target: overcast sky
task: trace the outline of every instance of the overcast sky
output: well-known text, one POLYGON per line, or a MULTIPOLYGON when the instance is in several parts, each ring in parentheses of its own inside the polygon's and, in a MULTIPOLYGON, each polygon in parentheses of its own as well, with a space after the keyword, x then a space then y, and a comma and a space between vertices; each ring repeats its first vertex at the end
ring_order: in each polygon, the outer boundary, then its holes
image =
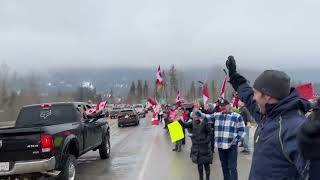
POLYGON ((0 0, 0 61, 6 61, 10 66, 21 69, 43 68, 65 66, 115 66, 119 65, 152 66, 159 64, 166 66, 174 63, 180 66, 224 64, 225 58, 232 53, 238 60, 238 64, 243 67, 257 67, 261 68, 272 67, 320 67, 320 22, 319 0, 204 0, 50 0, 0 0))

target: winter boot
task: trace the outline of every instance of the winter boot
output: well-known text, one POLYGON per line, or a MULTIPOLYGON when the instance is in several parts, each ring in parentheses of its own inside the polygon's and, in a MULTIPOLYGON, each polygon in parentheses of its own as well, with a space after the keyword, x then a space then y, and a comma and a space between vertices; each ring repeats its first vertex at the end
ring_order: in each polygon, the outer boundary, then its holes
POLYGON ((178 145, 177 150, 177 152, 181 152, 181 145, 178 145))
POLYGON ((178 149, 178 145, 175 145, 175 148, 171 150, 173 151, 177 151, 178 149))

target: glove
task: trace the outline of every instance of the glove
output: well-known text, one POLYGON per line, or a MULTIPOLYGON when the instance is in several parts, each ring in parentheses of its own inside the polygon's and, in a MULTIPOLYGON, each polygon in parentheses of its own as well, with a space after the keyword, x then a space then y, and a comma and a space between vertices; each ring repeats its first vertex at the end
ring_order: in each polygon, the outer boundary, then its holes
POLYGON ((235 72, 236 74, 236 62, 233 56, 231 56, 233 55, 229 56, 227 61, 226 62, 226 66, 229 72, 229 77, 233 75, 235 72))
POLYGON ((239 86, 242 84, 247 82, 247 80, 242 76, 238 73, 237 74, 236 66, 236 62, 233 56, 231 56, 233 55, 229 56, 227 61, 226 62, 226 66, 229 72, 229 81, 230 83, 233 87, 235 91, 238 91, 239 86))

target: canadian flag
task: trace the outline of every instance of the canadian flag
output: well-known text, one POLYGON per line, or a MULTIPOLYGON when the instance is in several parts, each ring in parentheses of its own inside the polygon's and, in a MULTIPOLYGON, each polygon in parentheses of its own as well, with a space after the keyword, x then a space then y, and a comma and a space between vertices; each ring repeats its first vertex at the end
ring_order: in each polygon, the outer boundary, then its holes
POLYGON ((220 98, 225 99, 225 95, 227 82, 227 76, 225 76, 224 81, 221 88, 220 93, 220 98))
POLYGON ((154 111, 154 110, 157 105, 157 103, 151 98, 149 98, 146 104, 145 111, 148 112, 148 110, 151 106, 153 111, 154 111))
POLYGON ((164 82, 163 78, 163 74, 161 70, 160 65, 159 65, 157 70, 156 77, 157 78, 156 83, 157 87, 160 88, 163 86, 164 82))
POLYGON ((203 100, 204 104, 208 104, 207 103, 210 98, 208 89, 205 83, 203 85, 203 100))
POLYGON ((153 126, 154 125, 159 125, 160 124, 158 119, 158 115, 159 113, 155 111, 153 111, 153 115, 151 121, 153 126))
POLYGON ((151 98, 149 98, 147 104, 148 108, 149 107, 152 106, 150 107, 154 107, 158 104, 151 98), (149 106, 148 106, 148 105, 149 105, 149 106))
POLYGON ((104 110, 105 109, 107 104, 108 104, 109 99, 111 96, 112 95, 108 95, 106 100, 102 102, 98 102, 95 108, 92 108, 86 111, 87 114, 91 114, 97 112, 101 110, 104 110))
POLYGON ((182 102, 181 103, 180 92, 178 91, 176 99, 176 104, 179 108, 180 107, 182 102))
POLYGON ((238 107, 239 97, 236 95, 233 99, 232 103, 232 107, 235 107, 233 108, 238 107))

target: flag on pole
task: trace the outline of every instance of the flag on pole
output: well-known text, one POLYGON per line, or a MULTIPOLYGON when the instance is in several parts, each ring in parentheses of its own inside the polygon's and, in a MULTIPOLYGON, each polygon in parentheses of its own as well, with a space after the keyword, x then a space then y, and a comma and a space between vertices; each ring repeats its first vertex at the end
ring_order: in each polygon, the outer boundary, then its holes
POLYGON ((220 97, 221 99, 225 99, 225 95, 227 82, 227 74, 224 79, 223 83, 221 87, 220 93, 220 97))
POLYGON ((104 110, 105 109, 107 104, 108 104, 109 99, 111 96, 112 95, 108 95, 105 101, 101 102, 99 102, 97 103, 95 108, 88 109, 86 112, 88 114, 96 113, 97 112, 101 110, 104 110))
POLYGON ((156 79, 156 84, 159 90, 163 85, 164 83, 163 77, 163 74, 161 70, 160 66, 159 64, 156 75, 157 81, 156 79))
POLYGON ((108 95, 105 101, 101 102, 97 104, 97 107, 99 107, 98 110, 99 110, 103 109, 103 111, 106 107, 111 96, 112 95, 108 95))
POLYGON ((236 97, 235 95, 232 101, 232 107, 234 108, 238 107, 239 98, 236 94, 236 97))
POLYGON ((314 97, 314 88, 313 83, 309 83, 305 84, 301 84, 296 87, 296 88, 302 97, 308 100, 312 100, 314 97))
POLYGON ((176 104, 179 108, 180 107, 182 102, 181 103, 180 92, 178 91, 176 99, 176 104))
POLYGON ((158 111, 157 113, 154 109, 153 111, 153 115, 151 121, 153 126, 154 125, 159 125, 160 124, 158 118, 158 111))
POLYGON ((150 107, 154 107, 158 104, 151 98, 149 98, 147 102, 147 106, 149 107, 152 106, 150 107))
POLYGON ((203 100, 204 104, 207 104, 210 98, 208 89, 205 83, 203 85, 203 100))

